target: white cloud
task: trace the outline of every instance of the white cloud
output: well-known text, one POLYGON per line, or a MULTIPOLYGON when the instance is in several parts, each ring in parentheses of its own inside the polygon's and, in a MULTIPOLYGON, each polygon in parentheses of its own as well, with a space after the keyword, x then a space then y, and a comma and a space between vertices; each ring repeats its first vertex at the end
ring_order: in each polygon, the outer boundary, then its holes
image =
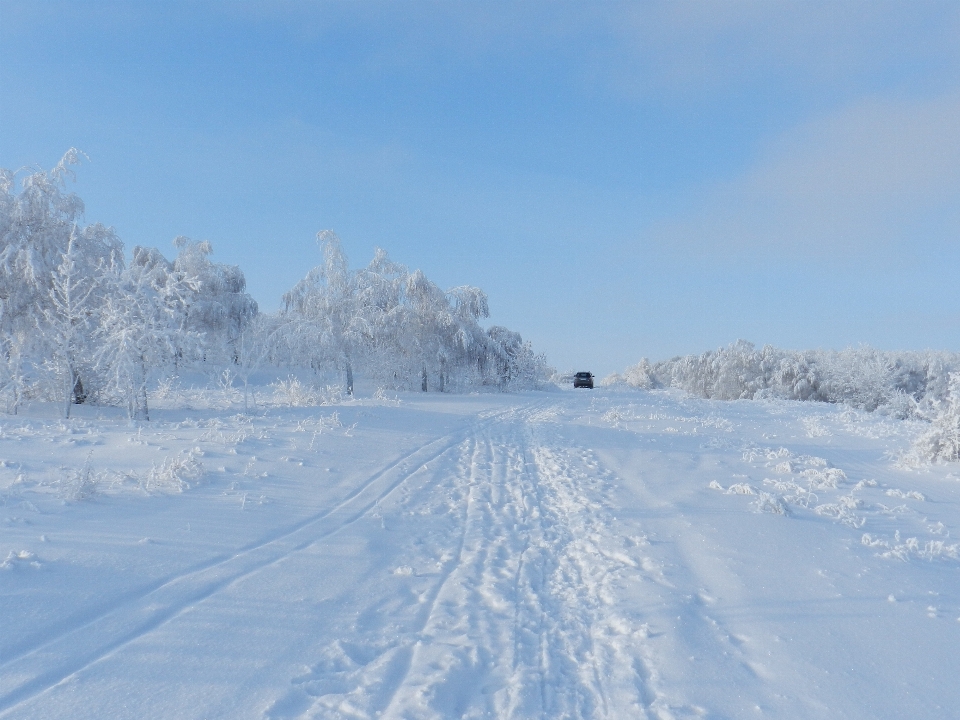
POLYGON ((705 100, 773 79, 796 88, 815 88, 843 93, 863 83, 877 85, 923 75, 925 82, 955 81, 960 70, 960 5, 942 0, 918 0, 906 4, 897 0, 823 0, 799 2, 771 2, 767 0, 677 0, 670 2, 635 2, 603 5, 610 10, 605 15, 613 41, 596 66, 596 78, 627 97, 665 102, 702 104, 705 100))
POLYGON ((925 101, 875 98, 862 101, 787 132, 766 146, 750 169, 740 176, 706 190, 699 208, 689 217, 662 222, 651 228, 649 239, 656 245, 698 250, 709 257, 806 251, 829 252, 849 258, 870 250, 896 253, 960 237, 960 94, 925 101))

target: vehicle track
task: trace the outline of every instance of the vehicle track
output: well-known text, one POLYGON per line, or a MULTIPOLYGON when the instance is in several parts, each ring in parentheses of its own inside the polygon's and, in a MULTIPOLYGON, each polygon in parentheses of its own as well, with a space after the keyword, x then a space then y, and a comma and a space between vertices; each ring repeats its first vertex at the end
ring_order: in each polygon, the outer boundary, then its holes
POLYGON ((638 636, 609 609, 610 580, 624 572, 640 572, 623 556, 597 549, 610 519, 584 492, 581 482, 587 476, 575 467, 575 458, 534 428, 545 416, 541 409, 522 408, 503 414, 498 425, 477 428, 469 471, 461 480, 467 491, 457 557, 432 590, 403 676, 379 711, 381 718, 440 718, 447 712, 473 712, 501 718, 600 717, 650 717, 655 693, 637 647, 638 636), (483 687, 496 688, 489 696, 483 687))
POLYGON ((404 455, 376 473, 333 508, 313 515, 266 538, 243 547, 229 557, 218 556, 207 563, 167 578, 132 597, 128 596, 95 617, 32 648, 23 648, 0 664, 3 691, 0 695, 0 716, 35 697, 148 633, 168 623, 189 608, 251 575, 309 547, 351 525, 377 506, 379 502, 430 462, 446 453, 477 429, 495 422, 500 413, 485 414, 474 424, 437 438, 404 455))

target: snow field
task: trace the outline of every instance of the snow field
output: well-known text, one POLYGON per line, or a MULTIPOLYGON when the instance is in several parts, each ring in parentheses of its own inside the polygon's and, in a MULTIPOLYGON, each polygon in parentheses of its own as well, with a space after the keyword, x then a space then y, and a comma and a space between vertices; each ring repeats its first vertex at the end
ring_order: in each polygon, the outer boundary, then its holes
POLYGON ((693 400, 674 392, 605 391, 458 396, 414 394, 344 401, 334 406, 262 409, 249 415, 218 409, 179 410, 172 400, 139 428, 90 408, 68 421, 33 415, 0 418, 0 718, 447 718, 946 717, 960 713, 955 646, 960 639, 960 567, 955 536, 960 520, 960 473, 955 465, 913 466, 902 459, 922 424, 814 403, 693 400))
POLYGON ((900 467, 898 460, 922 426, 821 404, 735 402, 727 404, 652 394, 642 402, 621 403, 624 397, 596 398, 585 430, 602 463, 625 481, 611 496, 624 523, 628 513, 645 528, 653 558, 671 587, 660 605, 649 603, 650 627, 670 630, 655 638, 662 683, 709 717, 937 717, 955 714, 959 699, 949 678, 957 665, 947 649, 959 637, 960 602, 956 562, 949 552, 891 552, 863 541, 867 533, 896 542, 914 536, 922 549, 927 539, 946 541, 956 532, 960 474, 955 466, 900 467), (589 427, 597 418, 630 438, 614 440, 589 427))

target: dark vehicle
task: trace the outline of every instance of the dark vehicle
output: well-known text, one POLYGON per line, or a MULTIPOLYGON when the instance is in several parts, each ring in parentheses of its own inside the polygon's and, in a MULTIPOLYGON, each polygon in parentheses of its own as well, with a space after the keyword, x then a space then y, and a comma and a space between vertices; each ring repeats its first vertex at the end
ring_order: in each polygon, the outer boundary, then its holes
POLYGON ((593 389, 594 385, 594 376, 589 372, 577 372, 574 377, 574 388, 588 388, 593 389))

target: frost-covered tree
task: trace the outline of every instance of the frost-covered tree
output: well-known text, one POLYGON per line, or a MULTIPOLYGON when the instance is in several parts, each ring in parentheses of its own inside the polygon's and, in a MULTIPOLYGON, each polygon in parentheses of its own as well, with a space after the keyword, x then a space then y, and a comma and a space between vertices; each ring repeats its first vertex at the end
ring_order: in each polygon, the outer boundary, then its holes
POLYGON ((155 249, 136 247, 130 264, 117 280, 111 293, 107 295, 98 336, 101 346, 97 360, 108 369, 109 389, 126 404, 131 421, 149 419, 147 400, 147 383, 150 371, 172 362, 176 354, 199 340, 199 336, 185 328, 189 297, 197 292, 198 282, 174 272, 171 264, 155 249))
POLYGON ((203 337, 202 349, 205 360, 217 359, 235 363, 239 362, 237 344, 246 326, 258 313, 257 303, 246 291, 246 281, 242 270, 237 266, 211 262, 209 257, 214 250, 208 241, 195 242, 181 235, 173 241, 179 252, 172 265, 172 271, 184 278, 192 278, 194 289, 186 301, 185 328, 203 337))
POLYGON ((350 271, 338 237, 328 230, 317 235, 325 260, 284 296, 284 313, 294 357, 316 369, 332 368, 345 374, 347 391, 352 392, 354 370, 361 368, 369 377, 401 387, 419 387, 422 391, 451 389, 488 383, 504 388, 539 382, 545 371, 545 361, 517 336, 502 329, 486 332, 478 322, 489 315, 487 296, 478 288, 462 285, 445 292, 419 270, 411 272, 404 266, 394 262, 380 249, 365 269, 350 271))
POLYGON ((76 235, 72 234, 58 266, 52 276, 48 305, 42 311, 42 322, 38 323, 46 344, 52 352, 45 362, 54 378, 64 417, 69 418, 71 405, 82 403, 86 397, 81 371, 82 366, 91 367, 87 361, 91 354, 91 336, 99 315, 100 290, 106 269, 98 268, 92 273, 82 268, 76 235))
POLYGON ((0 402, 15 413, 25 397, 58 400, 65 416, 83 399, 126 404, 131 420, 148 419, 147 388, 151 376, 187 363, 229 364, 231 372, 243 377, 245 392, 252 374, 265 363, 313 368, 318 374, 341 373, 347 394, 353 394, 355 373, 398 387, 440 391, 486 384, 512 389, 543 378, 545 364, 518 335, 497 327, 485 332, 478 322, 489 315, 487 297, 480 289, 464 285, 445 292, 422 273, 394 262, 380 249, 366 267, 352 272, 338 237, 329 230, 317 235, 324 261, 284 296, 284 312, 270 316, 260 315, 239 267, 211 262, 211 243, 176 238, 177 257, 171 263, 158 250, 135 247, 131 264, 125 264, 122 244, 111 229, 100 224, 82 225, 83 202, 66 188, 83 154, 72 148, 50 172, 0 170, 0 402))
POLYGON ((407 278, 405 290, 406 308, 401 345, 407 355, 420 370, 421 390, 425 392, 429 389, 429 378, 431 374, 437 376, 440 391, 444 390, 445 374, 448 370, 445 340, 453 329, 453 319, 446 296, 440 288, 426 277, 421 271, 417 269, 407 278))
MULTIPOLYGON (((16 398, 12 404, 15 410, 24 391, 41 380, 43 375, 55 377, 51 390, 64 403, 81 400, 93 384, 91 378, 83 378, 84 364, 76 360, 86 356, 80 351, 96 323, 96 308, 101 299, 99 276, 123 266, 123 245, 112 230, 98 223, 86 226, 79 225, 84 207, 79 197, 66 191, 67 180, 75 179, 71 166, 78 165, 82 154, 72 147, 52 170, 24 173, 17 191, 17 173, 0 168, 0 365, 6 378, 4 385, 16 398)), ((69 413, 69 406, 64 404, 64 414, 69 413)))
POLYGON ((249 386, 252 375, 259 370, 281 346, 290 347, 289 326, 277 314, 256 314, 252 319, 245 323, 235 344, 236 358, 235 362, 236 372, 243 384, 245 409, 249 409, 249 386))
MULTIPOLYGON (((482 372, 490 346, 490 337, 479 324, 480 320, 489 317, 489 307, 487 295, 479 288, 465 285, 453 288, 446 293, 448 301, 452 309, 450 315, 452 323, 450 330, 446 335, 445 347, 442 356, 446 365, 459 370, 461 374, 467 375, 466 380, 472 384, 478 380, 482 382, 482 372)), ((443 384, 446 385, 447 378, 445 373, 441 375, 443 384)))
POLYGON ((541 383, 543 378, 550 374, 545 357, 534 352, 530 343, 523 340, 520 334, 499 326, 493 326, 486 331, 489 339, 488 354, 492 359, 495 370, 494 379, 502 390, 514 389, 537 388, 541 383))
POLYGON ((406 325, 406 309, 404 303, 404 293, 409 272, 405 266, 392 261, 384 250, 377 248, 373 258, 367 266, 356 272, 356 306, 364 319, 363 348, 364 370, 373 376, 394 385, 402 385, 405 374, 402 357, 402 341, 406 325))
POLYGON ((25 331, 17 331, 2 338, 2 348, 0 348, 0 397, 5 405, 6 411, 12 414, 17 414, 25 393, 24 350, 28 345, 27 335, 25 331))
POLYGON ((122 244, 111 229, 98 223, 83 227, 78 224, 85 210, 82 200, 74 194, 65 192, 67 180, 76 178, 70 166, 79 164, 81 153, 72 147, 50 172, 39 171, 26 175, 22 181, 22 192, 16 193, 15 173, 0 169, 0 330, 4 335, 18 327, 35 327, 45 308, 49 308, 53 278, 72 240, 74 247, 74 262, 79 272, 94 276, 100 267, 111 267, 122 263, 122 244))
POLYGON ((299 324, 300 348, 310 359, 312 365, 316 368, 331 364, 344 373, 346 393, 353 394, 354 367, 369 334, 369 326, 360 301, 355 274, 350 272, 340 240, 334 232, 327 230, 318 233, 317 240, 323 254, 323 264, 312 269, 305 278, 283 297, 284 307, 291 321, 299 324))
POLYGON ((640 362, 636 365, 629 367, 621 374, 613 374, 603 379, 600 383, 605 386, 624 384, 636 388, 648 390, 658 387, 658 382, 655 376, 655 372, 653 367, 647 358, 641 358, 640 362))

